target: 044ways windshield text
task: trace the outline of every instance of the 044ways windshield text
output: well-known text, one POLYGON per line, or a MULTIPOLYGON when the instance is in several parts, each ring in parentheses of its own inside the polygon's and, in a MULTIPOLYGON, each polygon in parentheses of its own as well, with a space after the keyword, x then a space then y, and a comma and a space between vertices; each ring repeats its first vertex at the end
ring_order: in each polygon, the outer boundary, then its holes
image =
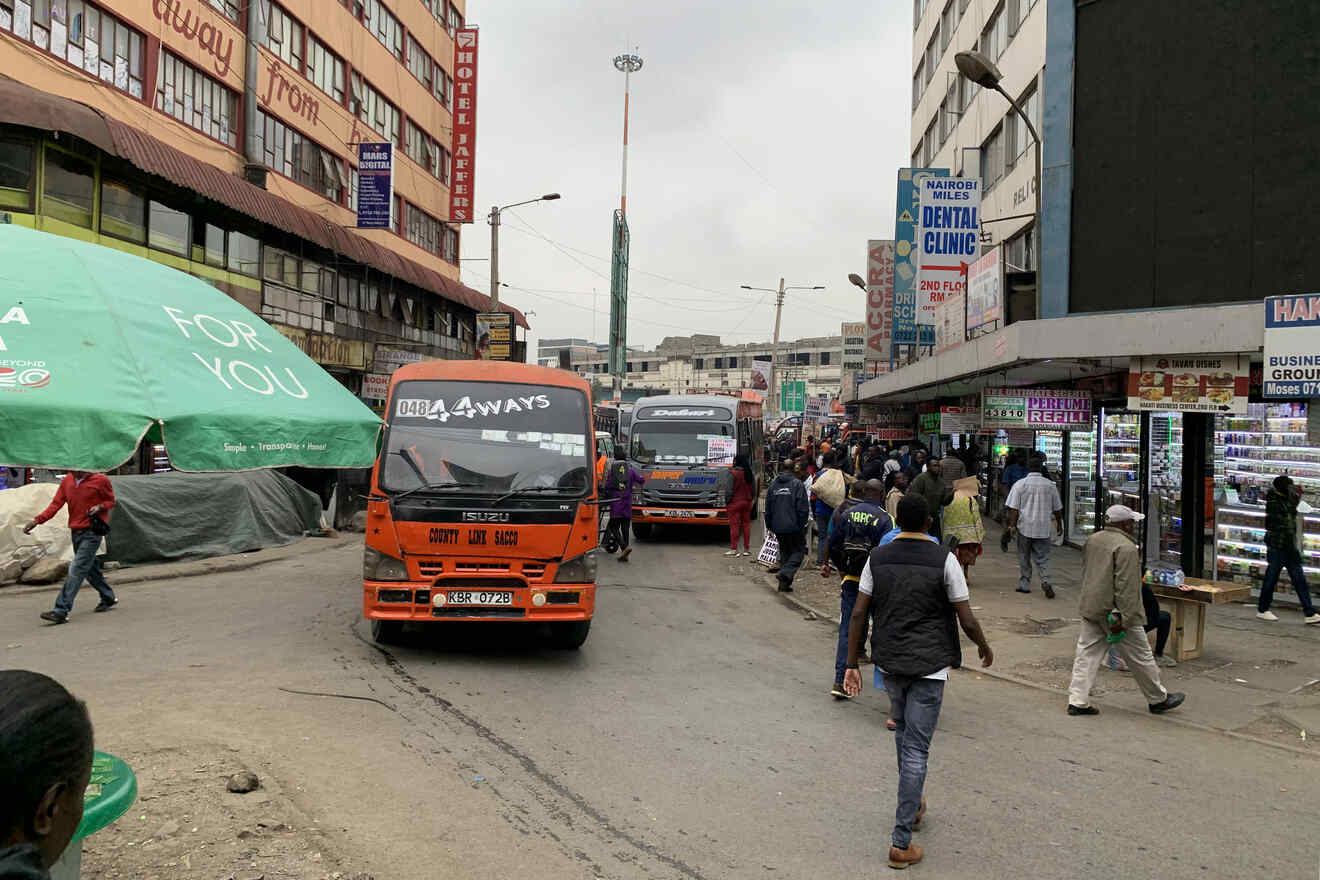
POLYGON ((394 392, 380 474, 381 488, 390 493, 425 491, 493 495, 529 490, 579 497, 590 487, 591 473, 586 396, 574 389, 506 383, 417 380, 399 383, 394 392))

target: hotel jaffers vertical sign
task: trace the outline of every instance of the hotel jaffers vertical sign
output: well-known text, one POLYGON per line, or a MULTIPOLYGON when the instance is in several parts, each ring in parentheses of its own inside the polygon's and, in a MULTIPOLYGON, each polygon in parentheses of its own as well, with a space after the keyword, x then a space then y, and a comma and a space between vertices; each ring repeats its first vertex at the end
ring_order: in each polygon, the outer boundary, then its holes
POLYGON ((454 74, 454 101, 452 135, 452 164, 450 186, 450 219, 455 222, 473 222, 473 211, 477 94, 478 28, 460 28, 455 31, 454 74))

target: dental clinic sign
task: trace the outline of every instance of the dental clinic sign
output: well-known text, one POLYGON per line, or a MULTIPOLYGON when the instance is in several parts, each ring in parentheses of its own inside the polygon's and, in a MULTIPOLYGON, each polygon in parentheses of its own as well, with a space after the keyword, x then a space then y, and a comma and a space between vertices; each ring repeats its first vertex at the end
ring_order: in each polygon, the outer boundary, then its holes
POLYGON ((918 231, 919 262, 917 300, 917 325, 936 325, 936 309, 948 299, 965 292, 969 265, 975 262, 979 255, 979 237, 980 181, 976 179, 956 178, 927 178, 922 182, 918 231))
POLYGON ((1266 398, 1320 398, 1320 293, 1269 297, 1265 299, 1264 362, 1262 396, 1266 398))

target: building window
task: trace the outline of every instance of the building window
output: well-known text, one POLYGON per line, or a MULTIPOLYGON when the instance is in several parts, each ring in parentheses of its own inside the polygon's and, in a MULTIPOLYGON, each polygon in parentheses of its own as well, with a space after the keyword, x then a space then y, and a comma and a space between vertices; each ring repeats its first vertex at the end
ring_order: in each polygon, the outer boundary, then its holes
MULTIPOLYGON (((1006 150, 1006 167, 1014 167, 1018 160, 1034 142, 1024 122, 1015 111, 1010 113, 1006 120, 1007 137, 1006 150)), ((1031 91, 1020 99, 1019 104, 1035 126, 1040 127, 1040 94, 1033 83, 1030 87, 1031 91)))
POLYGON ((452 263, 457 263, 458 232, 447 224, 433 217, 405 200, 403 200, 403 234, 406 239, 432 254, 452 263))
POLYGON ((363 22, 382 44, 399 60, 403 61, 402 40, 403 29, 399 21, 380 0, 363 0, 363 22))
POLYGON ((261 0, 261 11, 266 21, 266 38, 263 44, 274 54, 300 74, 303 70, 304 33, 303 26, 280 6, 267 0, 261 0))
POLYGON ((936 124, 936 120, 932 119, 923 136, 923 157, 924 167, 931 167, 937 149, 936 138, 937 140, 936 124))
POLYGON ((451 106, 453 87, 453 79, 441 66, 437 65, 435 69, 435 74, 433 86, 433 93, 439 102, 448 110, 451 106))
POLYGON ((1007 46, 1009 39, 1007 24, 1008 19, 1002 6, 993 15, 983 31, 980 40, 980 51, 993 61, 997 61, 1007 46))
POLYGON ((451 226, 445 226, 444 230, 444 234, 442 258, 454 265, 457 265, 459 261, 459 244, 460 238, 458 230, 451 226))
POLYGON ((208 0, 209 4, 214 8, 219 11, 232 21, 236 23, 240 22, 240 9, 238 0, 208 0))
POLYGON ((736 368, 738 365, 738 359, 735 355, 727 358, 727 364, 728 368, 736 368))
POLYGON ((93 163, 47 145, 45 151, 42 213, 59 220, 88 229, 93 227, 94 181, 95 171, 93 163))
POLYGON ((924 92, 924 88, 927 81, 924 69, 924 57, 919 62, 912 81, 912 110, 916 109, 924 92))
POLYGON ((705 358, 697 358, 695 361, 695 368, 700 370, 705 368, 705 358))
POLYGON ((258 110, 258 139, 262 146, 263 158, 267 167, 308 187, 337 203, 341 203, 347 183, 343 160, 273 117, 258 110))
POLYGON ((28 212, 32 211, 35 146, 32 141, 6 138, 0 140, 0 207, 17 209, 28 212))
POLYGON ((919 26, 922 16, 928 5, 928 0, 913 0, 913 29, 916 30, 919 26))
POLYGON ((448 151, 418 127, 410 119, 405 121, 406 134, 404 152, 432 175, 444 183, 448 184, 449 155, 448 151))
POLYGON ((100 233, 140 244, 146 243, 146 202, 142 193, 125 183, 104 179, 101 184, 100 219, 100 233))
POLYGON ((932 35, 925 52, 925 75, 927 84, 932 79, 938 66, 940 57, 938 28, 932 35))
POLYGON ((156 109, 231 147, 237 147, 238 96, 216 80, 196 69, 163 48, 160 53, 156 100, 156 109))
POLYGON ((422 48, 420 44, 412 35, 407 34, 407 47, 406 64, 409 70, 427 89, 431 91, 434 65, 432 58, 422 48))
POLYGON ((827 351, 823 351, 819 353, 819 365, 824 366, 830 365, 831 361, 831 352, 827 351))
POLYGON ((961 75, 956 78, 958 93, 958 108, 960 112, 965 112, 970 105, 978 90, 979 86, 961 75))
POLYGON ((148 222, 148 246, 152 248, 187 257, 191 240, 191 219, 188 214, 169 207, 159 202, 153 200, 149 203, 148 222))
POLYGON ((1002 126, 994 131, 981 147, 981 161, 982 187, 983 191, 988 191, 1003 177, 1005 170, 1005 142, 1004 130, 1002 126))
MULTIPOLYGON (((449 3, 447 29, 451 36, 453 35, 456 30, 463 28, 464 24, 463 18, 456 5, 449 3)), ((436 0, 437 4, 442 0, 436 0)))
POLYGON ((260 263, 260 244, 258 240, 238 232, 230 232, 228 236, 227 249, 227 265, 229 270, 251 276, 257 276, 260 263))
POLYGON ((959 22, 958 0, 949 0, 941 15, 940 34, 940 50, 942 54, 951 42, 959 22))
POLYGON ((401 115, 398 109, 357 73, 353 72, 351 79, 352 102, 356 107, 356 113, 359 119, 392 141, 396 147, 400 146, 400 127, 401 115))
POLYGON ((308 35, 308 60, 307 69, 308 79, 338 103, 343 103, 345 83, 345 69, 344 62, 313 35, 308 35))
POLYGON ((8 31, 110 85, 139 99, 144 95, 143 77, 145 37, 114 16, 85 0, 36 0, 32 2, 0 1, 0 30, 8 31))
POLYGON ((224 268, 225 263, 225 250, 226 230, 211 224, 200 224, 201 244, 203 251, 204 262, 208 265, 224 268))
POLYGON ((1010 272, 1025 271, 1035 271, 1036 265, 1033 244, 1032 226, 1028 226, 1025 231, 1005 243, 1004 248, 1005 269, 1010 272))

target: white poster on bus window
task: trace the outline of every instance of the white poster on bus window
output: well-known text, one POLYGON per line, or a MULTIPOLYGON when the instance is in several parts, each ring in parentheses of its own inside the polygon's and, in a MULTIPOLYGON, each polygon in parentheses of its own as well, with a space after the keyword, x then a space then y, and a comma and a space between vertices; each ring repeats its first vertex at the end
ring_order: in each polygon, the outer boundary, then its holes
POLYGON ((709 437, 707 441, 707 464, 716 465, 732 465, 736 450, 736 438, 730 437, 709 437))

